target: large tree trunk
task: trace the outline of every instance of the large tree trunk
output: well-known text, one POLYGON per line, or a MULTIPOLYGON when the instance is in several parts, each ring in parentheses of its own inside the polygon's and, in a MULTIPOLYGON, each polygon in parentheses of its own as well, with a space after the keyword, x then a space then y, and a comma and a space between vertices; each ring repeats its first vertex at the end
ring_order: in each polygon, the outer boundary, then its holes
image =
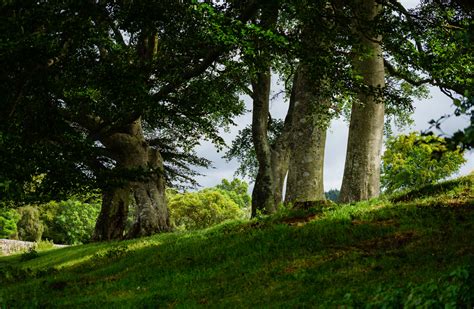
POLYGON ((165 191, 165 183, 163 161, 161 156, 158 150, 148 147, 148 159, 147 164, 155 173, 145 181, 132 183, 132 189, 137 206, 134 223, 127 236, 131 238, 151 235, 155 233, 169 231, 170 229, 169 218, 169 214, 166 202, 165 191))
MULTIPOLYGON (((358 98, 359 102, 353 103, 351 117, 344 173, 340 197, 340 201, 345 203, 368 199, 378 196, 380 192, 380 174, 381 152, 383 137, 384 113, 384 105, 381 97, 373 93, 361 92, 358 98)), ((354 64, 357 71, 363 76, 365 85, 375 88, 384 86, 384 67, 381 47, 379 43, 380 37, 370 39, 359 33, 362 49, 370 55, 362 55, 354 64)), ((373 20, 380 10, 380 6, 373 0, 360 0, 361 17, 366 20, 373 20)))
POLYGON ((101 141, 117 160, 116 170, 126 173, 138 173, 135 175, 131 175, 127 178, 123 177, 116 182, 123 184, 104 192, 104 198, 100 216, 96 226, 94 240, 100 240, 119 239, 125 237, 125 222, 131 198, 134 198, 137 206, 134 223, 126 237, 134 237, 147 236, 159 232, 169 230, 169 218, 165 195, 165 186, 163 161, 158 151, 150 147, 144 138, 140 118, 119 132, 111 134, 101 141))
POLYGON ((318 98, 317 91, 310 82, 307 77, 306 68, 301 68, 295 79, 295 103, 291 137, 291 153, 287 183, 285 202, 295 204, 321 200, 325 199, 323 182, 324 154, 326 137, 327 121, 325 115, 328 109, 327 102, 318 98))
POLYGON ((123 239, 129 208, 130 192, 130 188, 110 188, 104 190, 102 194, 102 205, 100 214, 97 220, 93 237, 94 241, 103 241, 115 239, 123 239))

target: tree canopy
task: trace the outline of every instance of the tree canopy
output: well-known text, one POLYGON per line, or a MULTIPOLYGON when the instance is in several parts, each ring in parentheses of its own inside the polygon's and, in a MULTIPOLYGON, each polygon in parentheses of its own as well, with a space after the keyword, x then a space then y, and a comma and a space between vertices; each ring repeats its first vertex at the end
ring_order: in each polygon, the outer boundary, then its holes
MULTIPOLYGON (((169 230, 169 216, 165 198, 165 186, 195 185, 193 166, 208 166, 210 161, 197 155, 194 149, 205 138, 223 147, 219 131, 233 123, 234 117, 245 112, 239 94, 249 94, 254 102, 253 128, 243 129, 227 157, 238 157, 244 165, 239 171, 256 177, 253 203, 274 212, 282 198, 283 179, 288 172, 292 191, 306 187, 299 199, 324 198, 322 167, 326 129, 332 118, 352 108, 351 129, 377 127, 375 134, 355 135, 350 148, 373 149, 373 160, 359 160, 362 176, 352 175, 345 186, 350 191, 357 179, 364 183, 371 183, 373 194, 358 196, 363 199, 379 194, 378 161, 384 113, 406 120, 411 112, 413 97, 423 95, 425 85, 436 86, 453 99, 456 115, 471 115, 471 125, 448 139, 448 144, 472 147, 473 67, 472 8, 463 1, 422 1, 416 8, 406 9, 397 1, 302 1, 298 0, 205 2, 192 0, 173 2, 99 1, 8 1, 3 3, 0 40, 2 71, 0 89, 4 95, 0 108, 0 200, 20 201, 66 199, 72 193, 100 189, 103 195, 101 212, 96 227, 96 240, 123 237, 130 204, 138 205, 129 237, 169 230), (272 72, 283 78, 289 105, 285 122, 273 120, 268 109, 272 72), (309 148, 320 164, 311 168, 305 152, 309 148), (363 176, 375 176, 369 181, 361 181, 363 176), (313 178, 301 182, 301 175, 313 178), (318 187, 316 192, 307 183, 318 187)), ((348 159, 348 172, 356 159, 348 159)))

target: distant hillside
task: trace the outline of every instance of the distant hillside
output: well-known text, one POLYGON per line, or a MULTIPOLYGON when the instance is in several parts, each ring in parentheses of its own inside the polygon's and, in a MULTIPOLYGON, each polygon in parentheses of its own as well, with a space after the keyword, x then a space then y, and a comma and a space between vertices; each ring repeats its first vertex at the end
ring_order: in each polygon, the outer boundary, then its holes
POLYGON ((419 190, 351 205, 327 205, 306 210, 283 211, 274 216, 243 222, 230 222, 208 229, 195 232, 162 234, 152 237, 127 241, 84 245, 0 258, 0 304, 4 307, 112 307, 153 307, 166 308, 213 307, 218 308, 249 307, 333 307, 345 305, 359 307, 431 307, 446 306, 471 308, 474 304, 474 176, 472 175, 419 190))

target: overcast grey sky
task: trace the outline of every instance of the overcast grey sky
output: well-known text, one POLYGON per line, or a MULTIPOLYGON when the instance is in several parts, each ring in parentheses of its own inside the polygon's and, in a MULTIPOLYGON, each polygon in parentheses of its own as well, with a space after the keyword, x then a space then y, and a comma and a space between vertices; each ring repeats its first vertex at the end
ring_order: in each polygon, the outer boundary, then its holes
MULTIPOLYGON (((324 186, 326 191, 330 189, 339 189, 342 182, 348 132, 348 124, 342 119, 338 119, 333 121, 328 132, 326 146, 324 176, 324 186)), ((428 122, 432 119, 437 119, 442 116, 448 114, 452 114, 454 110, 451 99, 446 96, 436 88, 430 88, 431 98, 415 102, 414 106, 415 110, 413 116, 415 124, 411 127, 397 133, 407 133, 413 131, 423 131, 429 128, 428 122)), ((208 142, 203 142, 198 149, 198 154, 212 160, 215 168, 199 170, 203 175, 197 179, 201 186, 206 187, 214 186, 220 182, 222 178, 232 179, 238 165, 236 161, 226 162, 222 157, 223 153, 218 153, 213 145, 208 142)), ((458 130, 466 127, 469 123, 469 119, 465 116, 457 117, 453 116, 444 121, 442 127, 443 132, 436 133, 444 133, 448 135, 458 130)), ((222 136, 229 146, 239 130, 243 128, 252 121, 250 112, 245 115, 241 116, 235 120, 236 127, 231 128, 230 132, 226 133, 221 130, 222 136)), ((284 118, 288 105, 284 101, 282 95, 271 103, 271 113, 273 117, 284 118)), ((474 152, 471 151, 464 154, 467 161, 456 176, 468 174, 474 169, 474 152)), ((403 0, 400 2, 408 8, 415 6, 420 1, 416 0, 403 0)), ((273 93, 277 92, 282 88, 273 77, 272 88, 273 93)), ((251 100, 247 97, 242 97, 246 104, 248 110, 252 109, 251 100)))

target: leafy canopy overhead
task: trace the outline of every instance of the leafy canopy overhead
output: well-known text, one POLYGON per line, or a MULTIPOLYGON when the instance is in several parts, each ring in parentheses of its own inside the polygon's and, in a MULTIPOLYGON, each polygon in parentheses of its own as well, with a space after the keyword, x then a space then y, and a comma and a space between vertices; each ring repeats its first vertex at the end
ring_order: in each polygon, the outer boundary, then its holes
POLYGON ((273 38, 247 22, 256 9, 253 1, 240 5, 223 5, 182 1, 173 2, 99 1, 10 1, 2 3, 1 40, 2 82, 0 88, 4 98, 0 107, 0 181, 1 199, 26 195, 23 184, 30 182, 32 175, 46 175, 36 193, 36 198, 58 197, 68 191, 109 186, 109 180, 116 177, 116 157, 103 144, 103 140, 114 133, 121 132, 133 121, 139 120, 145 132, 146 143, 160 150, 166 162, 166 175, 169 181, 193 181, 189 164, 208 166, 209 161, 196 156, 192 149, 202 137, 223 144, 217 130, 232 123, 232 117, 243 112, 243 106, 238 97, 241 85, 236 77, 245 70, 238 61, 238 54, 247 52, 253 45, 245 36, 273 38))

